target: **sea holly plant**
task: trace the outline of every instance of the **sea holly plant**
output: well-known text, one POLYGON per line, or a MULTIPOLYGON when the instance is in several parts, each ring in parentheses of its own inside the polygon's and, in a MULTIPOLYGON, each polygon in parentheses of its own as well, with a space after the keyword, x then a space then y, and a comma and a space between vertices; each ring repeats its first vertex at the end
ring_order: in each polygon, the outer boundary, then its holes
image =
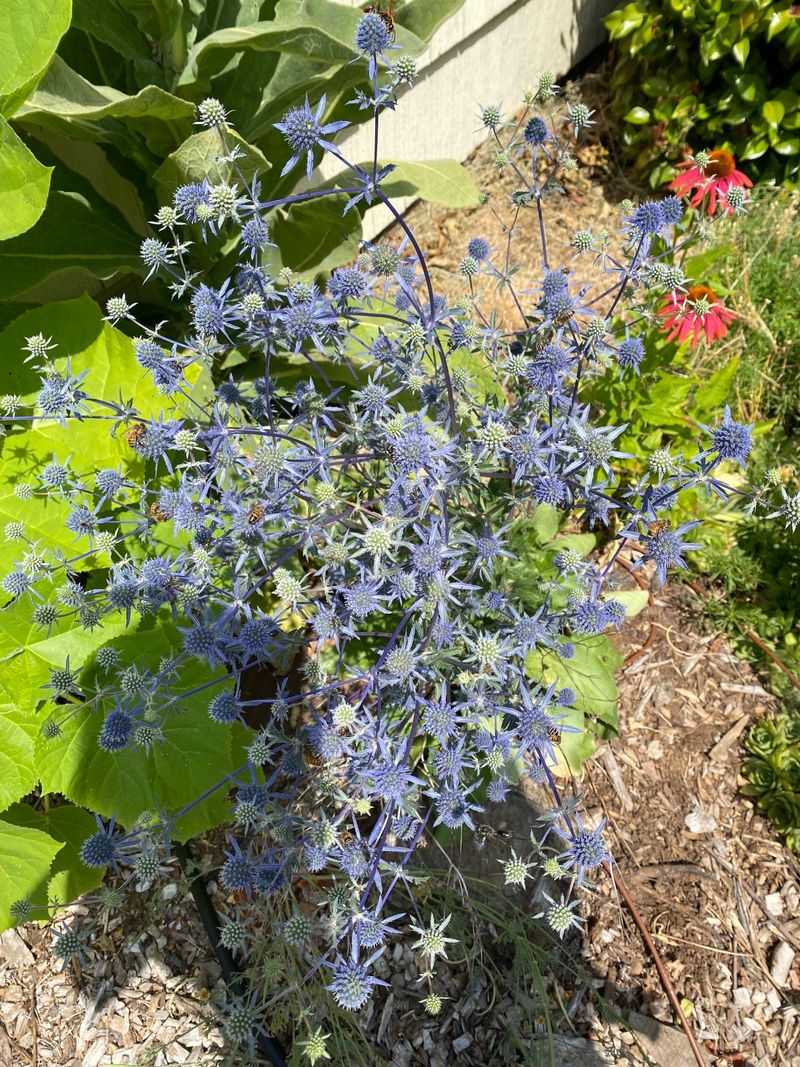
MULTIPOLYGON (((681 278, 649 284, 662 258, 681 246, 688 219, 678 197, 644 202, 624 214, 615 244, 582 230, 569 264, 552 262, 545 213, 574 138, 593 120, 584 104, 563 105, 553 78, 543 75, 516 122, 486 106, 481 119, 520 183, 509 204, 508 238, 500 249, 474 234, 459 265, 464 299, 453 306, 436 292, 424 251, 388 193, 394 172, 379 162, 379 123, 408 67, 384 19, 372 11, 360 18, 354 40, 370 82, 352 101, 375 122, 375 155, 363 165, 347 161, 317 99, 297 99, 276 122, 284 146, 274 161, 288 172, 327 150, 341 162, 342 176, 328 187, 267 199, 219 99, 204 100, 194 119, 234 177, 183 183, 156 213, 157 235, 141 243, 145 274, 168 284, 185 331, 149 321, 127 295, 109 299, 105 323, 86 324, 82 340, 70 343, 74 305, 16 322, 20 388, 2 399, 8 475, 3 627, 7 642, 3 676, 13 727, 29 740, 30 771, 16 793, 57 793, 97 816, 76 854, 87 872, 105 871, 114 889, 148 888, 172 860, 172 844, 224 822, 228 836, 217 880, 233 901, 223 929, 227 945, 245 955, 259 922, 281 915, 281 936, 310 974, 322 975, 339 1010, 359 1011, 383 983, 373 968, 392 938, 414 937, 426 1009, 441 1003, 435 975, 452 942, 448 917, 416 908, 411 864, 424 840, 477 830, 525 776, 549 799, 532 818, 532 840, 510 856, 505 876, 522 891, 534 868, 563 883, 541 916, 558 937, 579 923, 576 895, 611 858, 600 827, 584 822, 577 795, 565 795, 562 750, 581 730, 599 681, 593 647, 627 617, 619 561, 665 580, 695 546, 694 523, 673 521, 683 491, 743 497, 752 509, 775 510, 768 487, 729 489, 723 470, 746 463, 752 430, 723 411, 703 430, 692 458, 668 464, 656 458, 644 475, 623 484, 617 466, 626 457, 625 425, 609 425, 581 399, 583 384, 605 359, 621 374, 636 375, 642 328, 657 318, 667 281, 681 294, 681 278), (367 244, 320 285, 263 264, 276 235, 267 221, 275 207, 329 198, 349 212, 378 201, 395 216, 401 239, 367 244), (514 224, 524 210, 538 218, 540 282, 526 293, 515 286, 514 224), (528 528, 553 558, 539 582, 517 565, 528 528), (220 239, 237 252, 224 279, 203 271, 203 251, 220 239), (491 307, 497 286, 511 294, 518 319, 502 328, 491 307), (605 278, 596 294, 581 277, 592 263, 605 278), (92 357, 100 339, 113 357, 104 369, 92 357), (604 555, 590 555, 593 531, 607 537, 604 555)), ((260 1006, 248 996, 231 1003, 225 1032, 245 1046, 258 1037, 260 1006)), ((13 881, 12 917, 36 915, 41 871, 13 881)), ((88 952, 88 931, 70 927, 58 936, 58 955, 88 952)), ((323 1030, 312 1019, 305 1047, 319 1050, 323 1030)), ((796 523, 796 503, 786 498, 777 510, 796 523)))

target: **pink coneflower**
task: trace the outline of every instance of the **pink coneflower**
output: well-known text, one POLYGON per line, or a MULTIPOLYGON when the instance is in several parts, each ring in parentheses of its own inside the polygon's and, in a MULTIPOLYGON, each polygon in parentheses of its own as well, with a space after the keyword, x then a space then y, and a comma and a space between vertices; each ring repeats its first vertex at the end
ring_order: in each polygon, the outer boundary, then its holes
POLYGON ((683 172, 674 179, 670 186, 679 196, 688 195, 693 192, 690 202, 693 207, 698 207, 708 195, 707 210, 712 216, 716 211, 718 204, 730 215, 734 210, 733 205, 726 203, 729 190, 736 187, 747 188, 752 187, 752 182, 744 173, 736 169, 736 158, 725 149, 718 149, 707 153, 698 153, 697 157, 690 159, 679 165, 683 172))
POLYGON ((735 317, 732 311, 725 308, 712 289, 703 285, 692 286, 686 293, 676 292, 667 297, 659 309, 659 314, 663 320, 661 330, 668 334, 668 340, 682 342, 688 339, 692 345, 696 345, 704 336, 708 344, 726 335, 728 325, 735 317))

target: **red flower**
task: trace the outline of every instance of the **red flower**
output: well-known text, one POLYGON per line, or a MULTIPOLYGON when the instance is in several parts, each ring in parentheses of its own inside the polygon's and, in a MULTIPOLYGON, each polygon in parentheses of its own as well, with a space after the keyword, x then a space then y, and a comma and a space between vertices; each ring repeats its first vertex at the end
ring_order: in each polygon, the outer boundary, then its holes
POLYGON ((703 337, 710 343, 726 335, 728 324, 735 318, 734 313, 724 307, 713 290, 706 286, 698 285, 689 289, 687 293, 673 293, 664 300, 658 312, 662 319, 661 331, 667 333, 669 340, 682 342, 688 339, 692 345, 696 345, 703 337))
POLYGON ((718 204, 730 215, 734 209, 724 201, 729 189, 733 187, 751 188, 753 183, 746 175, 736 169, 736 160, 731 153, 723 149, 718 149, 708 153, 708 162, 702 167, 693 159, 688 160, 679 165, 683 172, 674 179, 670 186, 678 195, 683 196, 694 192, 690 202, 693 207, 699 206, 708 194, 707 210, 709 214, 714 215, 718 204))

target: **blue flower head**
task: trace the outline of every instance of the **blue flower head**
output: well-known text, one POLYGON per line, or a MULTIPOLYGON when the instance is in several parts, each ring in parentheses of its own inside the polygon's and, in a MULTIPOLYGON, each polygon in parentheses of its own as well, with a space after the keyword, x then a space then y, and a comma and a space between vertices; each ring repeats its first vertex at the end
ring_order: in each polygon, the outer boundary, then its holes
POLYGON ((752 425, 745 425, 732 419, 729 406, 725 406, 723 421, 711 431, 713 449, 717 454, 720 460, 730 460, 744 466, 746 462, 752 447, 752 425))
POLYGON ((643 201, 627 219, 629 227, 638 237, 646 238, 660 233, 666 224, 662 203, 657 201, 643 201))
POLYGON ((377 71, 377 58, 393 46, 393 33, 388 22, 378 12, 367 12, 360 20, 357 27, 355 37, 356 48, 369 59, 369 75, 371 79, 375 78, 377 71))
POLYGON ((322 119, 326 105, 326 96, 323 94, 318 103, 316 111, 312 111, 307 97, 303 105, 289 110, 280 122, 274 125, 282 133, 293 153, 281 171, 281 176, 286 174, 306 155, 306 175, 310 176, 314 167, 314 150, 319 147, 325 150, 335 150, 335 146, 327 139, 329 135, 335 133, 349 125, 348 121, 340 120, 323 124, 322 119))
POLYGON ((617 349, 617 361, 619 365, 623 370, 630 369, 637 373, 645 354, 644 344, 640 338, 636 337, 626 337, 619 345, 617 349))
POLYGON ((524 138, 527 144, 538 147, 544 145, 549 139, 550 135, 548 126, 545 120, 538 116, 533 116, 526 125, 524 132, 524 138))

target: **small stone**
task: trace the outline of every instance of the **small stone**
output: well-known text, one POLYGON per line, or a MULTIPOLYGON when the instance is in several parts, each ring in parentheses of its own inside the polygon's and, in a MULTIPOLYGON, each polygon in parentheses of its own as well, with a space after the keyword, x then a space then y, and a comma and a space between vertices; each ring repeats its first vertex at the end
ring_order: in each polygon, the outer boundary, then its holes
POLYGON ((749 1010, 752 1005, 751 993, 748 987, 741 986, 734 990, 733 1001, 737 1008, 743 1010, 749 1010))
POLYGON ((685 825, 690 832, 698 834, 703 833, 710 833, 716 828, 717 822, 713 815, 702 807, 698 801, 695 805, 694 809, 685 817, 685 825))
POLYGON ((780 941, 773 951, 771 959, 770 976, 775 984, 779 986, 784 986, 787 982, 788 978, 795 956, 795 952, 788 943, 784 941, 780 941))
POLYGON ((766 895, 764 899, 764 903, 767 913, 774 917, 779 917, 784 911, 783 899, 780 893, 772 893, 766 895))
POLYGON ((452 1046, 454 1053, 459 1054, 463 1052, 474 1042, 471 1034, 465 1033, 458 1037, 452 1042, 452 1046))

